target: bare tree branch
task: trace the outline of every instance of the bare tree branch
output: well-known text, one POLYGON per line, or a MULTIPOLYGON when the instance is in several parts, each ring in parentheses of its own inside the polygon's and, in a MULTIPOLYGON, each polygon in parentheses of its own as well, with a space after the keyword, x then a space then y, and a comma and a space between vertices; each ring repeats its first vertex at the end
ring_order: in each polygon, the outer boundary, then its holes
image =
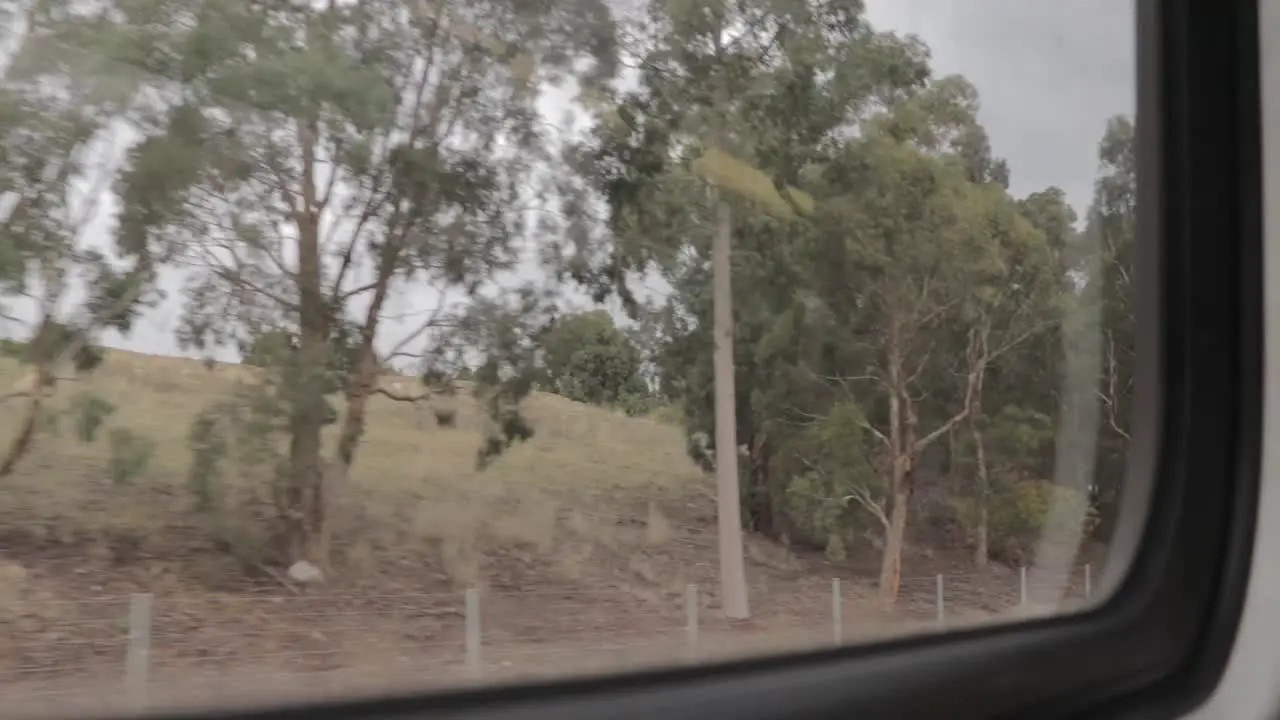
POLYGON ((862 486, 856 486, 851 490, 850 495, 841 498, 846 505, 851 501, 855 501, 865 509, 869 511, 881 524, 884 528, 888 528, 890 523, 886 512, 883 503, 876 501, 871 495, 868 489, 862 486))

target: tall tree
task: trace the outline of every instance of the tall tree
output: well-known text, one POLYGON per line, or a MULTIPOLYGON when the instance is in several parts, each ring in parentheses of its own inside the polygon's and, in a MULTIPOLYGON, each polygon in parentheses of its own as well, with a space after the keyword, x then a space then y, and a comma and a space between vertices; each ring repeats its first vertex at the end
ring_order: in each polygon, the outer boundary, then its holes
MULTIPOLYGON (((976 511, 975 540, 975 565, 986 567, 989 556, 991 477, 984 434, 986 399, 1001 400, 987 385, 987 373, 1018 364, 1024 346, 1051 335, 1061 319, 1064 277, 1058 255, 1046 234, 1026 218, 1022 208, 1009 197, 1004 187, 990 179, 977 178, 985 184, 982 200, 986 207, 986 231, 993 243, 991 264, 969 289, 973 294, 962 317, 968 332, 969 370, 974 377, 968 421, 974 455, 976 511)), ((1000 404, 995 410, 1003 412, 1012 406, 1000 404)))
POLYGON ((1013 254, 1012 268, 1029 280, 1039 280, 1037 285, 1008 284, 995 297, 1010 297, 1016 292, 1022 302, 1004 306, 1008 319, 1015 322, 1006 330, 1033 330, 988 370, 970 420, 971 438, 961 447, 974 475, 972 526, 975 565, 985 566, 992 554, 991 502, 1014 494, 1016 482, 1053 476, 1052 427, 1059 411, 1061 374, 1063 366, 1062 319, 1070 309, 1074 285, 1066 255, 1067 246, 1074 241, 1076 216, 1061 189, 1051 188, 1032 194, 1017 203, 1019 211, 1044 237, 1045 245, 1031 260, 1013 254))
POLYGON ((1134 267, 1134 236, 1136 221, 1136 167, 1133 120, 1129 117, 1119 116, 1109 120, 1098 150, 1100 169, 1079 250, 1093 260, 1095 272, 1087 278, 1082 294, 1094 304, 1086 320, 1093 325, 1083 331, 1100 337, 1098 377, 1094 394, 1099 407, 1098 461, 1091 469, 1101 512, 1101 531, 1106 534, 1113 525, 1119 486, 1123 482, 1131 422, 1135 353, 1132 275, 1134 267))
MULTIPOLYGON (((1015 300, 998 288, 1019 285, 1008 251, 1037 255, 1044 238, 1020 216, 1000 183, 975 184, 968 142, 976 125, 976 92, 960 78, 944 78, 877 116, 826 170, 833 197, 818 237, 815 273, 831 318, 857 317, 852 324, 831 324, 826 330, 842 340, 846 363, 860 369, 832 378, 844 385, 863 386, 851 395, 866 419, 865 427, 882 445, 883 501, 873 508, 885 529, 880 578, 882 598, 896 600, 910 507, 922 454, 972 414, 988 365, 1028 330, 1006 330, 1015 300), (941 393, 955 397, 952 409, 928 408, 922 400, 941 393), (947 336, 961 336, 963 352, 947 349, 947 336)), ((872 492, 854 496, 865 504, 872 492)))
MULTIPOLYGON (((580 268, 577 275, 595 283, 601 293, 616 291, 628 301, 627 276, 658 266, 674 285, 692 288, 694 277, 710 279, 711 295, 693 289, 668 316, 710 334, 711 343, 692 343, 690 349, 705 345, 711 369, 689 389, 695 407, 705 399, 715 411, 689 413, 693 433, 713 435, 719 491, 722 579, 726 613, 735 618, 749 615, 741 560, 739 450, 751 412, 741 406, 753 391, 739 387, 744 339, 730 274, 739 272, 744 242, 756 251, 785 237, 784 225, 812 209, 808 197, 796 190, 803 169, 825 143, 852 127, 880 96, 921 82, 927 74, 920 45, 874 32, 861 15, 860 4, 834 0, 781 4, 761 0, 703 3, 676 0, 651 4, 645 21, 630 33, 640 87, 611 101, 601 115, 586 171, 590 184, 606 198, 613 242, 593 275, 580 268)), ((747 439, 748 453, 754 446, 760 459, 768 454, 766 446, 747 439)))
POLYGON ((370 398, 377 390, 377 347, 388 303, 398 295, 472 298, 517 261, 530 206, 541 201, 528 187, 538 163, 549 160, 536 106, 540 88, 590 57, 593 73, 610 71, 611 27, 606 6, 592 2, 525 3, 508 0, 408 3, 392 0, 265 7, 227 0, 180 3, 156 1, 76 8, 84 33, 104 52, 130 56, 154 66, 154 91, 166 101, 137 150, 137 164, 166 167, 174 156, 188 159, 194 178, 169 195, 181 211, 169 217, 152 217, 140 202, 121 231, 176 240, 188 282, 183 341, 195 347, 244 342, 264 330, 280 328, 298 338, 281 374, 289 440, 288 475, 278 508, 290 559, 328 565, 327 488, 343 485, 357 454, 370 398), (334 377, 329 356, 340 319, 359 316, 357 354, 341 376, 334 377), (344 395, 337 445, 331 459, 324 458, 325 393, 337 386, 344 395))
POLYGON ((20 358, 30 371, 4 399, 27 402, 19 431, 0 456, 0 478, 11 473, 33 445, 45 403, 63 372, 92 370, 102 359, 93 342, 105 328, 127 331, 145 300, 165 250, 119 235, 116 244, 97 242, 91 229, 106 199, 128 162, 118 150, 119 140, 146 103, 139 91, 140 74, 132 67, 107 64, 79 47, 60 24, 56 10, 36 2, 0 8, 19 31, 18 44, 4 61, 0 98, 0 197, 6 199, 0 212, 0 318, 26 328, 19 336, 20 358), (19 308, 26 310, 24 319, 14 314, 19 308))

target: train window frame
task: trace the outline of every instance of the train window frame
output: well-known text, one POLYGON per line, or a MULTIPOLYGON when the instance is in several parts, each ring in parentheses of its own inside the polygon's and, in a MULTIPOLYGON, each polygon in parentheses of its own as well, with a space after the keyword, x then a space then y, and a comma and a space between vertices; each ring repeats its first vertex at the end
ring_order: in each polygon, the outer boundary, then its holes
POLYGON ((218 708, 181 715, 192 718, 445 718, 535 720, 546 718, 734 717, 738 719, 852 717, 1175 717, 1200 705, 1219 684, 1236 636, 1248 584, 1260 474, 1263 394, 1261 136, 1257 2, 1248 1, 1137 0, 1139 211, 1137 250, 1141 268, 1159 268, 1138 275, 1138 343, 1143 372, 1138 380, 1134 439, 1111 566, 1127 567, 1107 601, 1078 614, 789 656, 533 685, 489 686, 446 693, 249 710, 218 708))
MULTIPOLYGON (((1280 385, 1270 381, 1265 389, 1264 426, 1269 434, 1264 442, 1261 466, 1262 480, 1255 514, 1260 519, 1255 537, 1250 579, 1240 626, 1224 676, 1211 697, 1186 718, 1197 720, 1224 718, 1274 717, 1280 698, 1275 691, 1275 681, 1280 665, 1280 650, 1275 641, 1277 627, 1280 623, 1280 568, 1275 561, 1275 552, 1280 544, 1280 484, 1280 443, 1274 439, 1280 424, 1280 385)), ((1275 41, 1280 28, 1280 7, 1272 3, 1259 5, 1261 120, 1263 128, 1280 128, 1280 44, 1275 41)), ((1264 180, 1263 194, 1265 246, 1275 248, 1280 236, 1280 183, 1264 180)), ((1272 253, 1264 256, 1265 264, 1264 307, 1280 308, 1280 287, 1273 280, 1280 276, 1280 257, 1272 253)), ((1280 178, 1280 145, 1268 141, 1263 132, 1262 167, 1263 178, 1280 178)), ((1280 313, 1266 313, 1266 357, 1280 355, 1280 313)))

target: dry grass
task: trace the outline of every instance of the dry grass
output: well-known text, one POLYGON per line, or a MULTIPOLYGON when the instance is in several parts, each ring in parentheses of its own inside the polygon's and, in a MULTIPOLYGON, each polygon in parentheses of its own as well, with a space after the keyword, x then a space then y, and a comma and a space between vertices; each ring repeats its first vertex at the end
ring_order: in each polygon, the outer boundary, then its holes
MULTIPOLYGON (((548 558, 561 542, 571 544, 586 532, 608 546, 621 516, 636 511, 639 522, 669 506, 705 497, 706 481, 684 456, 678 427, 581 405, 550 395, 534 396, 527 407, 538 433, 532 441, 516 447, 488 470, 478 473, 474 463, 484 419, 469 397, 460 395, 423 408, 375 397, 355 471, 342 495, 336 517, 342 565, 351 578, 391 570, 408 557, 439 556, 446 573, 463 585, 482 580, 484 557, 496 548, 521 547, 548 558), (431 410, 445 405, 457 411, 456 428, 437 427, 431 410)), ((141 556, 173 556, 175 542, 188 543, 200 533, 186 484, 190 456, 185 436, 198 410, 227 396, 247 374, 240 366, 220 365, 209 371, 198 362, 113 351, 101 371, 82 381, 63 383, 53 404, 64 406, 77 391, 93 392, 119 407, 109 426, 127 428, 157 442, 157 452, 143 475, 125 486, 113 486, 107 474, 107 443, 81 444, 67 426, 57 435, 45 434, 6 488, 6 502, 0 510, 0 532, 61 544, 116 546, 130 543, 141 556)), ((20 417, 12 401, 0 416, 0 438, 12 437, 20 417)), ((263 486, 267 468, 228 481, 234 491, 263 486)), ((0 386, 8 386, 19 376, 16 365, 0 363, 0 386)))
MULTIPOLYGON (((485 418, 465 393, 424 408, 375 398, 353 476, 335 508, 336 575, 325 589, 296 596, 226 551, 195 512, 186 480, 190 458, 185 436, 196 413, 253 378, 244 368, 112 351, 98 374, 60 387, 52 405, 58 408, 81 390, 98 394, 119 407, 108 427, 125 427, 156 442, 157 452, 144 473, 124 486, 110 482, 107 443, 81 444, 70 430, 43 435, 16 475, 6 480, 0 521, 0 688, 53 691, 51 707, 64 707, 73 695, 97 704, 120 695, 127 593, 154 593, 152 661, 156 702, 188 704, 207 694, 224 700, 229 686, 244 700, 262 693, 350 691, 393 684, 462 683, 461 588, 482 588, 487 678, 532 677, 676 661, 690 656, 684 641, 686 585, 699 584, 702 657, 803 647, 831 642, 831 577, 842 576, 848 595, 842 610, 849 640, 930 627, 933 582, 904 588, 902 607, 886 615, 873 601, 871 585, 845 565, 837 567, 760 538, 747 538, 754 620, 731 625, 718 614, 713 484, 686 458, 680 428, 657 420, 633 418, 548 395, 534 395, 526 407, 538 433, 482 473, 473 464, 485 418), (437 427, 433 409, 456 410, 456 427, 437 427)), ((1016 593, 1006 570, 994 589, 976 585, 955 609, 957 618, 987 619, 1016 593)), ((227 481, 230 490, 247 497, 265 484, 265 468, 250 468, 227 481)), ((14 435, 19 414, 14 403, 0 406, 0 443, 14 435)), ((0 388, 17 379, 18 367, 0 361, 0 388)))

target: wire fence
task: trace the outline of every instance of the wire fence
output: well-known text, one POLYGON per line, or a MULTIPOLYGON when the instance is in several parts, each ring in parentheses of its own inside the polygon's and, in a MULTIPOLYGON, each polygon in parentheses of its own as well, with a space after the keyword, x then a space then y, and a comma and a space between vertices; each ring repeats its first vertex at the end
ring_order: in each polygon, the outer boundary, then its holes
POLYGON ((425 687, 592 672, 842 644, 914 632, 927 632, 994 619, 1063 611, 1093 596, 1093 571, 1087 564, 1067 575, 1050 576, 1022 570, 999 577, 954 574, 903 578, 899 602, 890 613, 875 600, 874 589, 856 580, 805 581, 789 592, 753 587, 753 619, 729 622, 718 609, 717 588, 695 585, 643 593, 633 589, 490 591, 475 588, 452 594, 374 594, 317 592, 283 595, 166 596, 141 594, 90 599, 8 602, 0 609, 0 705, 12 710, 122 707, 136 709, 273 695, 371 692, 406 685, 425 687))

